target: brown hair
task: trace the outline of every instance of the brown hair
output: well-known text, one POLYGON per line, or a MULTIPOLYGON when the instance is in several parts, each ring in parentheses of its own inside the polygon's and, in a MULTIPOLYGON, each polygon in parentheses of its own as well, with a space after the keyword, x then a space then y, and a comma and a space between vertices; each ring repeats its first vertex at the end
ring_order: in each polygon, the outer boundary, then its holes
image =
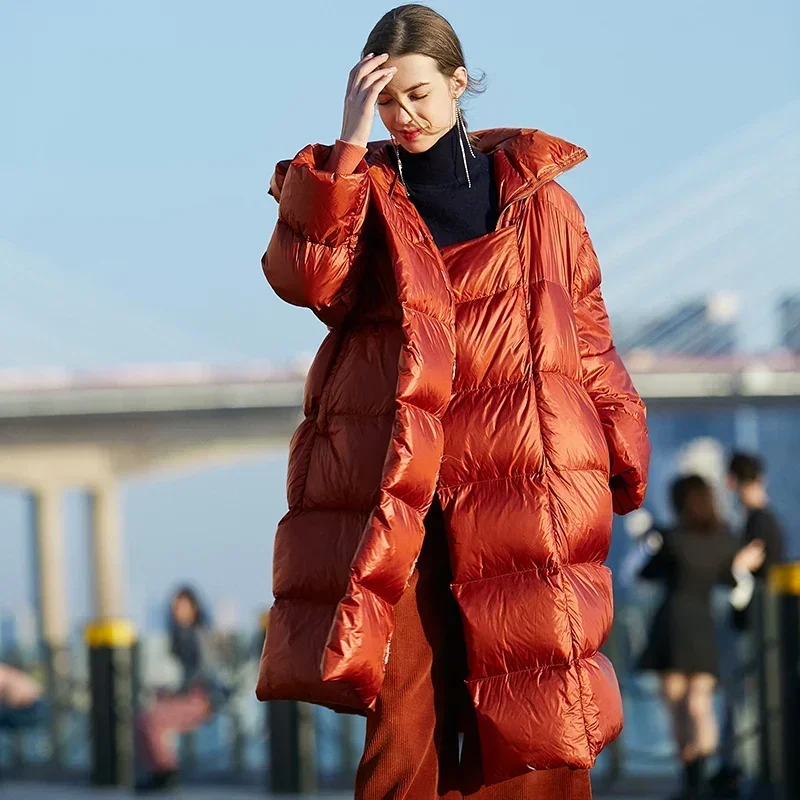
MULTIPOLYGON (((406 4, 388 11, 373 28, 362 51, 362 56, 372 53, 378 54, 387 53, 391 58, 411 54, 427 55, 436 62, 442 75, 452 77, 458 67, 466 67, 463 49, 459 38, 448 21, 434 10, 422 4, 406 4)), ((484 91, 485 74, 478 77, 469 76, 466 93, 474 95, 484 91)))
POLYGON ((691 530, 698 530, 706 532, 718 531, 723 525, 717 511, 713 490, 709 483, 698 475, 690 475, 677 479, 671 486, 671 499, 674 510, 682 525, 691 530))

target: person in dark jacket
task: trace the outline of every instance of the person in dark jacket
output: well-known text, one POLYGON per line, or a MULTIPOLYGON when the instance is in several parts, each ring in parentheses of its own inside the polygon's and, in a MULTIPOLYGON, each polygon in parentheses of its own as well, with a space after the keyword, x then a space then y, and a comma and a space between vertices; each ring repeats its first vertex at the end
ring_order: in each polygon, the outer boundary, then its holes
POLYGON ((685 800, 702 797, 705 790, 705 760, 715 752, 718 742, 718 728, 713 707, 713 695, 719 675, 719 660, 711 601, 712 590, 717 583, 732 583, 733 573, 758 570, 764 559, 763 545, 756 540, 741 549, 719 518, 711 487, 701 476, 691 475, 679 479, 672 485, 671 496, 677 524, 664 534, 661 546, 642 570, 641 578, 662 581, 666 584, 666 596, 654 619, 647 647, 639 663, 640 669, 657 671, 661 676, 663 696, 671 712, 675 740, 684 768, 684 786, 680 799, 685 800))
POLYGON ((742 537, 742 545, 757 540, 763 542, 765 554, 764 562, 755 574, 755 578, 764 578, 772 565, 783 562, 785 558, 785 539, 781 524, 770 504, 766 486, 765 463, 759 456, 738 452, 732 455, 729 465, 728 480, 729 489, 734 492, 746 513, 746 519, 742 537))
MULTIPOLYGON (((779 519, 770 506, 766 484, 766 471, 763 459, 750 453, 734 452, 730 458, 727 481, 729 490, 735 494, 746 515, 741 537, 742 545, 758 540, 764 543, 764 562, 750 581, 743 583, 741 597, 732 610, 731 625, 739 635, 731 644, 732 662, 737 665, 750 659, 757 645, 753 640, 755 624, 754 596, 763 586, 770 567, 783 561, 785 557, 785 538, 779 519)), ((724 717, 720 752, 721 762, 719 770, 710 782, 716 798, 734 798, 739 796, 742 772, 736 757, 734 721, 737 705, 741 700, 740 686, 731 685, 725 693, 724 717)), ((731 684, 735 683, 736 668, 731 673, 731 684)))
POLYGON ((137 741, 143 766, 150 774, 149 778, 138 786, 139 791, 154 791, 171 788, 177 783, 177 755, 170 739, 174 734, 193 731, 210 717, 220 694, 220 685, 214 674, 210 643, 209 619, 194 588, 184 586, 177 590, 171 598, 168 625, 171 654, 181 667, 181 682, 177 691, 160 691, 155 702, 137 721, 137 741))

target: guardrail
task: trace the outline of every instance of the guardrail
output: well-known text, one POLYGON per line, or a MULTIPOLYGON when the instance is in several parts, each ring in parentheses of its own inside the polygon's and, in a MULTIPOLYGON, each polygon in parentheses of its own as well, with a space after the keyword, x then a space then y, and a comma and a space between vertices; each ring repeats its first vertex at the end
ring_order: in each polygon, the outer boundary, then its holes
MULTIPOLYGON (((345 790, 351 787, 363 736, 363 719, 297 703, 258 704, 253 693, 263 632, 260 628, 253 634, 219 635, 222 677, 234 691, 212 720, 181 740, 181 772, 186 782, 252 786, 275 791, 295 793, 317 790, 345 790)), ((752 660, 741 664, 736 681, 756 711, 754 719, 738 728, 738 748, 757 753, 754 771, 761 787, 776 800, 796 800, 800 795, 800 563, 775 568, 769 585, 757 593, 755 611, 758 622, 752 660)), ((86 780, 93 768, 89 721, 92 693, 86 654, 80 647, 55 655, 61 662, 56 672, 46 663, 25 663, 16 655, 1 654, 4 660, 19 662, 47 682, 48 673, 58 675, 59 686, 53 698, 53 716, 46 728, 0 735, 0 770, 8 776, 65 781, 86 780)), ((668 734, 668 719, 660 704, 656 681, 631 671, 644 611, 638 607, 621 605, 606 651, 617 667, 626 708, 626 732, 602 754, 595 774, 599 790, 611 791, 635 773, 673 773, 677 765, 668 734)), ((153 655, 157 648, 145 647, 142 653, 143 677, 139 702, 146 706, 157 689, 161 665, 153 655)))

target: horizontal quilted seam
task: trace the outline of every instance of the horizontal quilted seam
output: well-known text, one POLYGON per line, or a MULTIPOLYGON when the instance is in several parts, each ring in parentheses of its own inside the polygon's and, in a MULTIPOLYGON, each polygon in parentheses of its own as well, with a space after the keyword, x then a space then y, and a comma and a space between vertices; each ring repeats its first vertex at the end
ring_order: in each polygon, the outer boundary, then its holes
POLYGON ((308 508, 299 506, 289 510, 285 518, 290 518, 302 516, 334 514, 348 514, 368 517, 373 512, 373 505, 367 509, 345 508, 324 508, 310 507, 308 508))
POLYGON ((402 304, 404 309, 429 318, 434 320, 439 323, 448 330, 452 328, 453 322, 449 319, 444 319, 434 314, 411 305, 407 301, 402 304))
MULTIPOLYGON (((517 381, 506 382, 495 384, 483 384, 473 387, 460 389, 453 394, 459 395, 481 391, 492 391, 503 388, 519 386, 523 384, 531 384, 535 381, 531 376, 527 376, 517 381)), ((582 379, 568 374, 564 371, 553 369, 541 369, 536 367, 536 375, 557 375, 578 385, 583 387, 583 383, 582 379)))
POLYGON ((341 594, 329 597, 321 597, 315 598, 309 595, 296 594, 285 592, 276 592, 274 596, 276 601, 283 603, 291 603, 301 605, 310 605, 314 606, 327 607, 333 610, 337 607, 341 599, 341 594))
MULTIPOLYGON (((315 169, 310 163, 294 163, 287 174, 287 181, 281 193, 286 195, 290 194, 289 183, 294 190, 294 184, 298 183, 298 190, 308 192, 319 191, 323 194, 332 196, 332 193, 347 192, 353 193, 349 206, 342 216, 339 227, 344 233, 344 239, 353 237, 353 231, 346 228, 355 228, 363 214, 370 186, 369 181, 362 173, 344 176, 315 169), (291 175, 292 168, 298 171, 291 175)), ((329 243, 311 237, 307 230, 312 217, 304 223, 302 219, 292 216, 284 203, 279 203, 279 219, 308 241, 329 247, 329 243), (292 222, 298 222, 302 230, 296 229, 292 222)), ((300 207, 301 212, 308 212, 306 208, 300 207)), ((292 210, 298 210, 296 205, 292 210)))
POLYGON ((474 297, 461 298, 454 301, 456 306, 458 306, 483 300, 488 299, 507 292, 521 288, 524 286, 523 281, 521 279, 515 283, 500 288, 492 292, 474 297))
POLYGON ((361 509, 353 508, 348 506, 338 507, 311 504, 306 504, 298 507, 290 513, 305 514, 315 514, 319 513, 336 514, 346 514, 365 515, 369 516, 373 512, 374 504, 367 509, 361 509))
MULTIPOLYGON (((444 484, 440 484, 440 488, 445 489, 451 489, 491 482, 506 482, 519 479, 526 480, 544 476, 546 469, 541 469, 534 472, 526 473, 518 473, 496 478, 492 478, 473 481, 460 482, 444 484)), ((550 467, 552 472, 559 475, 570 472, 587 473, 596 473, 605 475, 605 471, 599 468, 587 467, 550 467)))
POLYGON ((392 493, 389 489, 382 487, 381 492, 392 499, 397 501, 401 503, 408 508, 421 517, 421 513, 419 509, 409 503, 401 497, 397 495, 392 493))
POLYGON ((288 230, 292 236, 306 244, 323 248, 330 250, 336 250, 344 248, 349 248, 352 244, 351 240, 358 237, 354 234, 347 234, 340 242, 334 242, 318 241, 304 233, 297 230, 292 226, 290 222, 280 217, 277 221, 277 226, 282 226, 288 230))
POLYGON ((477 392, 482 390, 491 391, 508 387, 514 387, 526 384, 532 384, 532 379, 528 376, 527 376, 518 381, 506 382, 495 384, 483 384, 476 387, 460 389, 453 394, 460 395, 477 392))
POLYGON ((483 676, 476 678, 470 678, 463 681, 467 684, 475 684, 483 682, 495 681, 501 679, 506 679, 517 675, 529 673, 539 673, 560 670, 567 670, 576 668, 584 662, 593 660, 599 651, 594 652, 567 662, 553 664, 549 664, 501 673, 489 676, 483 676))
POLYGON ((304 242, 331 250, 346 247, 347 243, 346 239, 339 243, 321 242, 316 241, 308 237, 303 233, 298 231, 287 221, 280 216, 276 223, 276 228, 286 229, 291 236, 304 242))
MULTIPOLYGON (((396 408, 391 410, 379 411, 373 412, 349 410, 329 410, 326 415, 327 419, 330 419, 338 417, 373 417, 377 418, 384 417, 392 417, 396 416, 396 408)), ((321 431, 319 435, 324 435, 321 431)))
POLYGON ((450 586, 463 586, 514 576, 533 573, 537 573, 553 577, 565 570, 569 570, 575 567, 594 564, 598 566, 602 566, 602 562, 596 561, 584 561, 580 562, 566 562, 557 567, 546 567, 538 566, 520 570, 515 570, 507 572, 464 581, 453 582, 450 586))
POLYGON ((325 607, 335 608, 338 604, 341 598, 330 601, 326 599, 315 599, 297 596, 285 596, 279 593, 275 593, 275 603, 301 605, 325 607))

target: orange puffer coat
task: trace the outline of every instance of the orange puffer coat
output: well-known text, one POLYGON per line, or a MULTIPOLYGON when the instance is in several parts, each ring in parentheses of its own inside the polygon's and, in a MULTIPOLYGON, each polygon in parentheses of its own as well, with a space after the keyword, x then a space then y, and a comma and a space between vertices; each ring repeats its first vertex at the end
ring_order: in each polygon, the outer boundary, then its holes
POLYGON ((331 329, 309 373, 304 401, 305 417, 291 443, 288 483, 289 511, 277 528, 274 555, 274 601, 256 689, 260 699, 297 699, 362 713, 374 707, 390 652, 394 607, 407 586, 423 541, 425 515, 437 491, 446 517, 454 591, 461 611, 468 654, 468 686, 478 717, 486 783, 494 783, 536 769, 591 766, 600 750, 622 730, 622 708, 613 669, 601 652, 613 615, 611 577, 605 565, 613 515, 637 508, 644 497, 649 452, 644 408, 613 346, 595 253, 577 204, 553 179, 587 157, 582 149, 534 130, 492 130, 477 134, 480 149, 493 155, 501 212, 496 231, 479 243, 449 247, 446 264, 392 167, 384 143, 375 143, 352 176, 324 171, 330 148, 311 145, 276 170, 272 192, 280 197, 279 221, 262 263, 269 282, 286 302, 310 307, 331 329))

